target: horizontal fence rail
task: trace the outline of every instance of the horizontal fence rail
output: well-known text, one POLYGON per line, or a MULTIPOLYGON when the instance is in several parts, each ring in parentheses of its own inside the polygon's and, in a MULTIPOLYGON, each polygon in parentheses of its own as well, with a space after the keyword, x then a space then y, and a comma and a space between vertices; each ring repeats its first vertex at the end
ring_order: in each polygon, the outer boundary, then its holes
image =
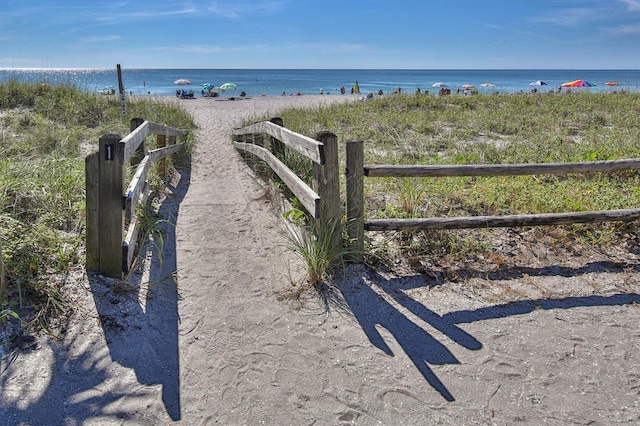
POLYGON ((507 176, 530 175, 545 175, 579 173, 609 172, 633 169, 640 169, 640 159, 624 159, 620 160, 589 162, 563 163, 519 164, 473 165, 377 165, 368 165, 364 167, 364 175, 368 177, 448 177, 481 176, 507 176))
POLYGON ((476 176, 506 176, 609 172, 640 169, 640 159, 628 159, 607 161, 564 163, 478 165, 364 165, 364 147, 362 141, 346 141, 347 215, 347 231, 356 262, 362 261, 364 250, 364 231, 409 231, 501 227, 539 226, 618 221, 634 221, 640 219, 640 209, 627 209, 581 212, 512 215, 439 218, 386 219, 365 220, 364 203, 364 177, 453 177, 476 176))
POLYGON ((99 139, 99 152, 88 155, 85 160, 85 179, 87 203, 87 241, 86 270, 99 272, 105 276, 119 278, 131 268, 139 232, 138 220, 135 213, 138 205, 145 204, 149 195, 148 175, 151 165, 160 161, 159 172, 164 175, 166 157, 176 153, 184 147, 176 142, 176 136, 187 135, 187 131, 173 128, 136 118, 131 121, 131 132, 123 138, 116 134, 105 134, 99 139), (144 152, 144 142, 148 135, 156 135, 157 149, 148 152, 144 152), (130 163, 138 166, 129 184, 125 187, 125 166, 130 163))
POLYGON ((411 231, 443 229, 457 229, 501 227, 541 226, 556 225, 563 225, 577 223, 590 223, 620 221, 632 221, 640 219, 640 209, 620 209, 613 210, 581 212, 495 216, 483 216, 448 218, 387 219, 375 219, 364 222, 364 228, 368 231, 383 231, 388 230, 411 231))
MULTIPOLYGON (((265 162, 290 190, 310 215, 319 221, 327 229, 330 223, 339 223, 341 216, 337 138, 332 132, 320 132, 313 138, 302 135, 285 128, 280 118, 274 118, 269 121, 255 123, 233 131, 234 145, 237 149, 252 154, 265 162), (285 165, 285 149, 292 149, 311 161, 313 172, 313 181, 311 186, 306 183, 290 169, 285 165)), ((331 238, 334 245, 341 244, 341 237, 339 227, 334 226, 335 230, 331 238)))
POLYGON ((320 212, 320 196, 310 187, 283 163, 270 152, 264 148, 253 144, 237 142, 234 144, 237 149, 252 153, 268 164, 271 168, 282 180, 310 214, 315 218, 319 218, 320 212))
POLYGON ((238 136, 257 134, 265 134, 275 139, 289 147, 297 151, 308 158, 312 161, 320 165, 325 164, 324 144, 319 141, 294 132, 279 125, 271 121, 264 121, 234 130, 233 135, 238 136))

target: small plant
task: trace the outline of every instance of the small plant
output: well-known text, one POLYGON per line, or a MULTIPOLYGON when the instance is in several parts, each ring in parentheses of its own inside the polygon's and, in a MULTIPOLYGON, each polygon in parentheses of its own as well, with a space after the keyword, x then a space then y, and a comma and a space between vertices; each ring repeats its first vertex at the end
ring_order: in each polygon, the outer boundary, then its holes
POLYGON ((333 237, 337 228, 341 228, 341 224, 338 220, 331 222, 324 226, 320 225, 320 221, 309 219, 301 210, 293 209, 283 215, 288 221, 286 225, 286 234, 290 244, 290 248, 302 259, 307 268, 307 283, 311 286, 316 286, 329 280, 332 271, 343 264, 344 259, 349 250, 341 246, 336 247, 333 237))
POLYGON ((10 309, 7 308, 0 311, 0 322, 5 321, 10 317, 12 317, 16 319, 20 319, 18 314, 14 311, 10 309))
POLYGON ((397 179, 396 183, 398 196, 400 200, 401 207, 407 218, 420 217, 420 213, 419 210, 420 206, 424 204, 424 194, 426 189, 422 180, 415 178, 406 178, 402 179, 397 179))

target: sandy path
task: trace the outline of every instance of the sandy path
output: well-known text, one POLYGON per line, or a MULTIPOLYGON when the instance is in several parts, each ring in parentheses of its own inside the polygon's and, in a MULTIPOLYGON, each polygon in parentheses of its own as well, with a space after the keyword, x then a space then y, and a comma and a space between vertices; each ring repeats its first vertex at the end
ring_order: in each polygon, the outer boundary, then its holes
POLYGON ((463 282, 435 282, 425 275, 397 278, 355 267, 339 284, 336 302, 328 316, 313 296, 302 306, 277 300, 276 294, 304 273, 302 266, 284 245, 276 214, 260 196, 264 193, 230 144, 229 131, 245 118, 273 116, 285 105, 307 106, 330 97, 289 97, 228 101, 205 99, 182 101, 197 121, 199 143, 190 174, 184 173, 160 208, 173 225, 167 223, 162 265, 153 255, 143 262, 140 275, 131 277, 134 286, 94 277, 76 288, 79 297, 87 300, 86 310, 77 315, 64 341, 42 341, 41 349, 20 355, 1 375, 0 424, 230 424, 316 425, 483 424, 631 424, 640 421, 640 323, 638 265, 636 257, 621 267, 594 260, 595 268, 567 263, 559 274, 547 265, 534 266, 510 279, 470 279, 463 282))
MULTIPOLYGON (((295 425, 313 422, 321 390, 326 384, 321 373, 329 351, 321 342, 330 342, 326 333, 335 333, 334 328, 320 325, 325 318, 311 313, 290 312, 290 306, 275 301, 275 293, 301 277, 304 271, 290 251, 285 250, 286 240, 281 233, 276 216, 268 202, 260 198, 265 191, 250 174, 230 143, 229 130, 244 119, 259 116, 275 116, 278 109, 290 105, 303 106, 321 98, 265 98, 230 102, 204 99, 186 104, 200 128, 199 143, 193 167, 189 191, 181 204, 177 232, 179 284, 184 301, 180 304, 181 323, 180 327, 183 398, 183 417, 189 423, 205 418, 228 424, 265 422, 272 425, 288 417, 295 425)), ((346 407, 342 407, 332 416, 336 419, 346 407)))

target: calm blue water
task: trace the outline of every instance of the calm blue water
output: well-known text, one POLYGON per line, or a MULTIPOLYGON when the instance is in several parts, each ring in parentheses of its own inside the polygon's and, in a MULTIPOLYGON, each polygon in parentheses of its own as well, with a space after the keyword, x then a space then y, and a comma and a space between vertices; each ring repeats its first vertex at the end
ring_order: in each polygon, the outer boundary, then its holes
MULTIPOLYGON (((567 81, 582 79, 595 83, 597 87, 574 89, 579 91, 604 92, 619 90, 640 91, 640 70, 278 70, 232 69, 216 70, 194 69, 126 69, 122 68, 123 84, 127 92, 136 95, 174 96, 176 89, 188 88, 199 95, 203 84, 208 83, 216 86, 229 82, 237 84, 236 89, 225 92, 230 95, 239 95, 242 90, 249 96, 290 94, 299 92, 303 94, 319 94, 321 89, 327 94, 339 94, 340 87, 344 86, 348 94, 357 79, 362 94, 381 90, 388 94, 400 86, 404 92, 413 93, 418 89, 435 93, 440 90, 431 86, 438 82, 445 83, 453 91, 465 84, 475 85, 480 92, 489 93, 495 92, 508 93, 532 90, 530 83, 537 80, 545 81, 549 85, 536 88, 540 91, 550 91, 567 81), (193 83, 189 86, 178 86, 173 83, 178 79, 188 79, 193 83), (610 87, 603 84, 608 81, 616 81, 620 86, 610 87), (496 85, 492 87, 481 87, 486 81, 496 85)), ((12 79, 24 82, 46 82, 50 84, 70 84, 87 91, 97 91, 105 87, 118 88, 117 73, 115 69, 0 69, 0 81, 12 79)))

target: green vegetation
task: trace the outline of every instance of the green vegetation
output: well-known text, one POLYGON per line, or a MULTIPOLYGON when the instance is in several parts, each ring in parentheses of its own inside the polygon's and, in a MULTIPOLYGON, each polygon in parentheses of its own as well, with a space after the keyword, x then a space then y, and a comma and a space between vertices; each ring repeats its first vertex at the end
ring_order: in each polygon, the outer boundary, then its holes
MULTIPOLYGON (((640 157, 640 93, 599 94, 572 93, 559 95, 555 94, 486 95, 464 96, 401 95, 308 110, 291 110, 281 114, 286 128, 311 136, 322 127, 338 135, 340 155, 344 155, 344 142, 348 140, 365 140, 365 164, 500 164, 594 161, 640 157)), ((365 211, 368 218, 396 218, 541 213, 637 208, 640 194, 637 170, 615 173, 579 174, 555 176, 429 178, 365 178, 365 211)), ((490 242, 501 230, 462 230, 414 233, 386 233, 383 237, 369 234, 368 248, 369 260, 391 264, 393 256, 446 256, 449 260, 475 256, 491 250, 490 242)), ((533 230, 540 237, 552 236, 561 248, 569 249, 579 243, 608 245, 636 232, 637 224, 576 225, 533 230)), ((308 169, 300 169, 301 176, 308 176, 308 169)))
MULTIPOLYGON (((336 247, 333 240, 334 231, 342 226, 338 221, 331 221, 323 226, 317 221, 307 215, 300 208, 293 208, 282 215, 293 225, 287 227, 285 234, 288 239, 290 248, 297 254, 307 267, 307 282, 308 286, 315 287, 330 280, 331 272, 336 268, 342 266, 345 259, 349 253, 349 249, 345 247, 336 247)), ((301 286, 301 291, 305 290, 307 286, 301 286)))
MULTIPOLYGON (((0 295, 1 319, 9 313, 28 306, 36 313, 32 320, 46 327, 47 319, 70 311, 65 295, 60 292, 60 277, 73 268, 84 265, 85 216, 84 175, 84 159, 87 154, 97 151, 99 137, 106 133, 117 133, 125 136, 129 131, 131 117, 137 117, 178 128, 193 129, 193 121, 184 111, 169 103, 158 103, 148 99, 127 99, 127 116, 122 116, 117 97, 91 94, 69 86, 32 85, 9 80, 0 85, 0 235, 6 278, 6 295, 0 295)), ((152 149, 156 138, 150 138, 149 145, 152 149)))

